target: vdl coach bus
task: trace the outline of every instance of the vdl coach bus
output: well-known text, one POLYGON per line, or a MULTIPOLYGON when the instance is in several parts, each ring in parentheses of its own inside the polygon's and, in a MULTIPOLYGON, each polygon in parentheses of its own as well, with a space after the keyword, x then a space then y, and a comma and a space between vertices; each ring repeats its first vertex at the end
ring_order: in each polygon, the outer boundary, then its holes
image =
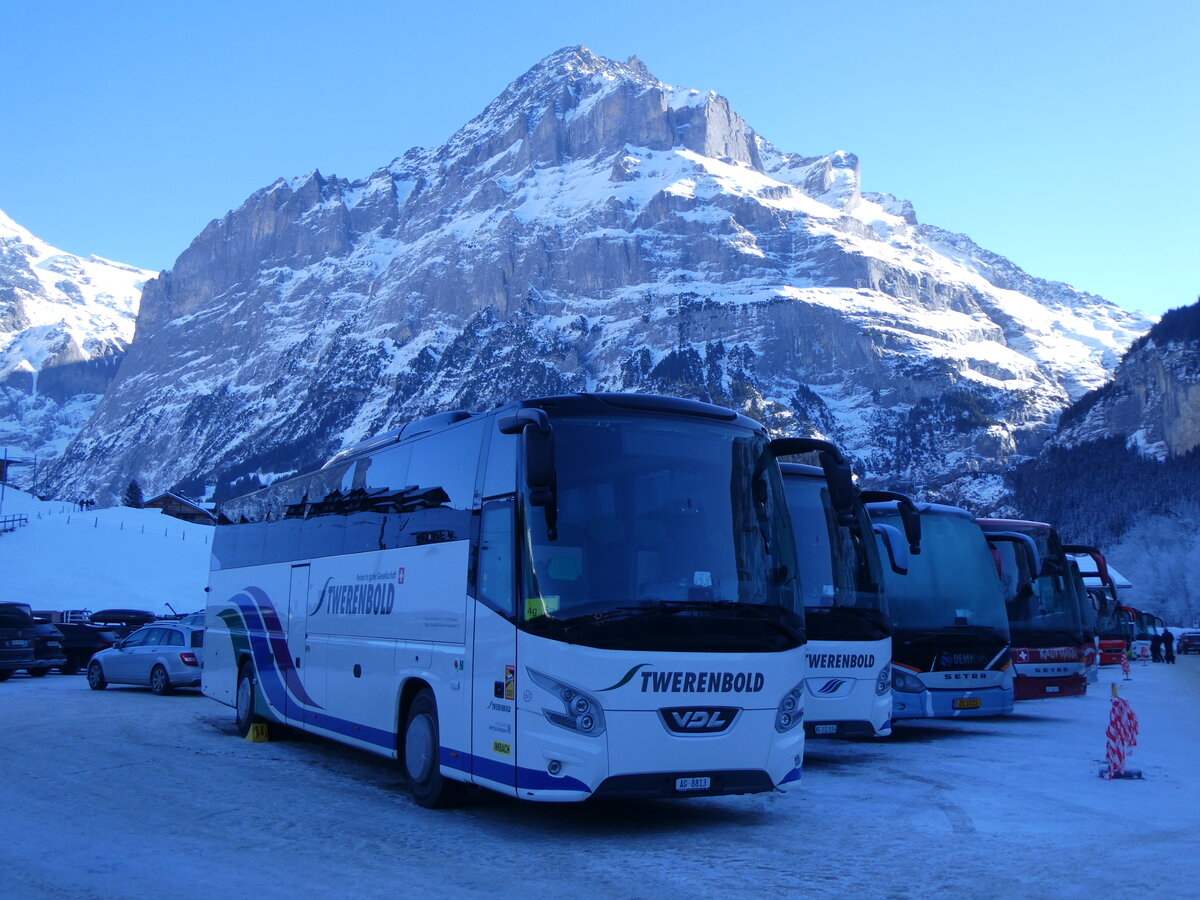
MULTIPOLYGON (((806 658, 808 671, 805 728, 810 737, 882 737, 891 734, 892 702, 891 684, 892 628, 884 598, 882 565, 871 522, 850 477, 850 469, 837 447, 822 441, 810 441, 811 450, 817 453, 822 466, 780 463, 797 542, 808 639, 806 658)), ((906 571, 907 555, 897 560, 899 534, 885 543, 887 561, 896 571, 906 571)), ((914 510, 906 525, 920 529, 914 510)), ((882 491, 868 495, 883 499, 882 491)))
POLYGON ((583 394, 519 402, 481 414, 443 413, 337 455, 322 468, 225 503, 214 541, 202 690, 235 710, 240 733, 265 718, 398 760, 417 802, 430 807, 448 804, 464 782, 525 799, 567 802, 602 796, 690 796, 768 791, 799 777, 802 758, 804 620, 792 532, 775 454, 788 440, 771 442, 762 426, 731 411, 699 402, 644 395, 583 394))
MULTIPOLYGON (((885 592, 893 627, 893 718, 984 716, 1012 713, 1013 685, 1009 655, 1009 627, 995 564, 979 525, 965 509, 937 504, 915 503, 920 519, 920 554, 910 558, 906 575, 885 570, 885 592)), ((895 501, 867 504, 873 523, 896 525, 902 524, 902 504, 895 501)))

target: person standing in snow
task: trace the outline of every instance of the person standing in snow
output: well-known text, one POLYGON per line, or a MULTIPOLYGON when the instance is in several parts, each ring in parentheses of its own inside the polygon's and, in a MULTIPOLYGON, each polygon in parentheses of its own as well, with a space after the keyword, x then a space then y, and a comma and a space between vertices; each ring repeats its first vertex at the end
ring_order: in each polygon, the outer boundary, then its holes
POLYGON ((1155 663, 1162 662, 1162 636, 1156 632, 1151 635, 1151 661, 1155 663))
POLYGON ((1174 640, 1173 633, 1169 629, 1165 629, 1162 636, 1162 650, 1165 662, 1171 664, 1175 663, 1174 640))

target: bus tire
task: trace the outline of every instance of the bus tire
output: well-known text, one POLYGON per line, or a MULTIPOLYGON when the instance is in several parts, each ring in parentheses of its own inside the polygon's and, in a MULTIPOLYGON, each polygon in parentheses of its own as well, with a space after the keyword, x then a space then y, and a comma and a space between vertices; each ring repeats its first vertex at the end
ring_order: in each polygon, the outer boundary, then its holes
POLYGON ((263 719, 255 712, 257 697, 257 681, 252 663, 248 660, 240 666, 237 683, 235 708, 236 712, 235 719, 237 731, 240 737, 244 738, 248 736, 253 724, 261 723, 263 719))
POLYGON ((440 772, 440 738, 436 703, 432 690, 427 687, 420 690, 410 705, 403 732, 401 745, 404 774, 411 794, 420 806, 431 809, 449 806, 459 798, 461 786, 458 782, 445 779, 440 772))
POLYGON ((97 691, 105 689, 107 685, 107 681, 104 675, 101 664, 97 661, 92 661, 89 665, 87 671, 87 680, 90 688, 97 691))

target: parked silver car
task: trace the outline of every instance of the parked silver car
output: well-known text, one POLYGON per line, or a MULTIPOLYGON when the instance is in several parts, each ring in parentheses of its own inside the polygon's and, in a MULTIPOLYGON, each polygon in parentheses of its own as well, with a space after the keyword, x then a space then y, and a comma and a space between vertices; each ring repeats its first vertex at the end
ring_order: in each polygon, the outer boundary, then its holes
POLYGON ((153 694, 167 694, 177 687, 200 686, 204 630, 172 623, 159 622, 144 626, 112 646, 93 655, 88 665, 87 676, 89 686, 94 690, 102 690, 110 683, 149 686, 153 694))

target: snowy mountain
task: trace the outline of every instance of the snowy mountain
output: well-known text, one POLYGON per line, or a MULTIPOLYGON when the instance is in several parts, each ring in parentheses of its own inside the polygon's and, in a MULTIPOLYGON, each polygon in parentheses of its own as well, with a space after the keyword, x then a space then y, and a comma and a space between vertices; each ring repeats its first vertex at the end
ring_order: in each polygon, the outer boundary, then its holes
MULTIPOLYGON (((34 236, 0 211, 0 445, 8 448, 10 456, 47 458, 58 454, 86 422, 113 378, 133 335, 142 286, 154 273, 96 257, 82 258, 57 249, 34 236)), ((14 470, 14 477, 23 480, 31 476, 29 471, 14 470)))
POLYGON ((1062 413, 1058 430, 1037 457, 1014 470, 1012 505, 1019 514, 1055 523, 1069 540, 1099 545, 1136 587, 1136 598, 1177 621, 1190 622, 1200 617, 1200 303, 1167 312, 1147 334, 1135 341, 1117 367, 1111 381, 1090 392, 1062 413))
POLYGON ((1123 438, 1128 446, 1146 457, 1162 460, 1183 455, 1200 445, 1200 306, 1199 302, 1189 307, 1171 310, 1147 333, 1132 345, 1117 368, 1111 381, 1086 395, 1066 412, 1052 443, 1059 447, 1074 447, 1116 436, 1123 438))
POLYGON ((978 495, 1015 462, 1036 452, 1065 404, 1106 381, 1122 350, 1151 324, 1100 298, 1033 277, 960 235, 918 223, 910 203, 860 190, 857 157, 843 151, 813 158, 784 153, 753 131, 720 95, 665 85, 635 59, 617 63, 573 46, 542 60, 438 149, 414 149, 360 181, 310 174, 276 181, 206 228, 168 271, 146 286, 137 336, 114 384, 55 472, 57 490, 113 498, 135 477, 151 492, 170 487, 220 496, 239 478, 266 479, 319 461, 343 445, 436 409, 485 407, 511 398, 584 390, 650 391, 703 398, 745 410, 779 431, 819 431, 841 442, 872 480, 936 485, 978 495))

